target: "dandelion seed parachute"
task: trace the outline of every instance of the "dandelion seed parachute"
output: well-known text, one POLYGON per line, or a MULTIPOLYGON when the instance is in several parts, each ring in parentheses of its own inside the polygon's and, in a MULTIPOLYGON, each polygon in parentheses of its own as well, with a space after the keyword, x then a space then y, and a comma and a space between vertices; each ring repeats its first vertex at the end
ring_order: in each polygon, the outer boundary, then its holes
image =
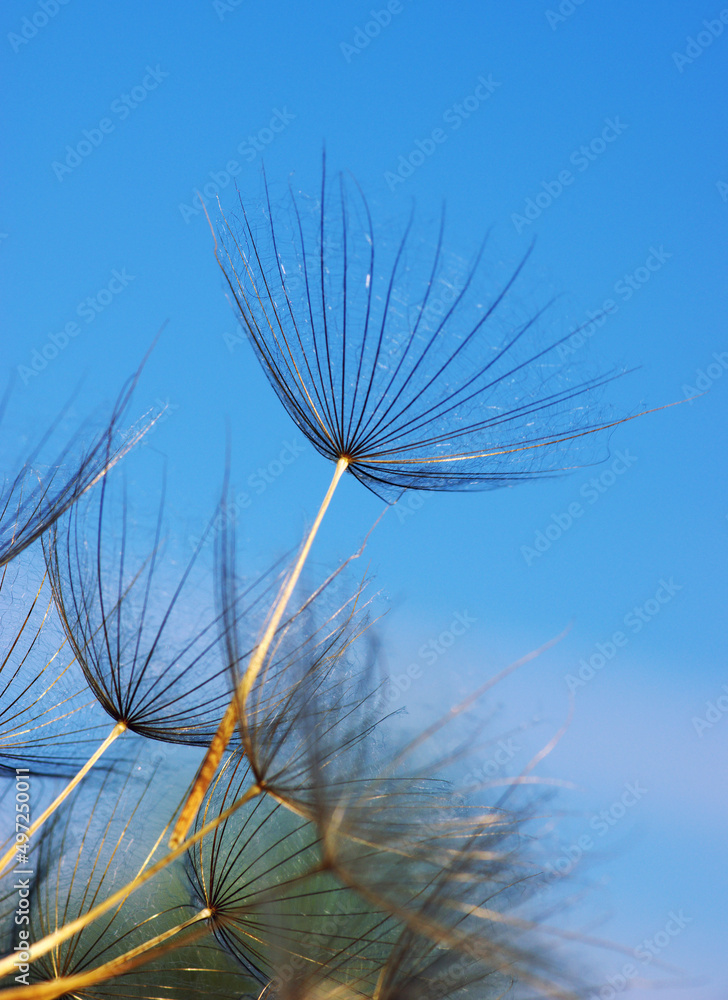
MULTIPOLYGON (((376 650, 356 608, 340 621, 337 614, 324 622, 332 640, 303 646, 299 662, 286 659, 284 671, 262 671, 240 711, 241 747, 223 766, 196 819, 197 830, 238 800, 243 805, 190 851, 191 877, 198 900, 212 911, 215 933, 248 972, 268 984, 260 996, 277 998, 375 997, 379 1000, 415 1000, 463 996, 498 997, 514 978, 554 996, 574 995, 556 981, 556 970, 531 939, 532 924, 518 920, 514 898, 521 882, 533 877, 523 846, 523 830, 531 816, 530 808, 455 809, 449 784, 436 773, 425 774, 407 764, 407 748, 396 755, 379 734, 381 709, 377 703, 376 650), (316 905, 334 916, 317 931, 316 905)), ((236 606, 230 537, 221 539, 223 573, 219 573, 221 606, 236 606)), ((234 627, 225 630, 229 659, 237 662, 234 627)), ((436 726, 421 736, 427 744, 441 727, 436 726)), ((303 622, 306 633, 318 637, 321 633, 303 622)))
MULTIPOLYGON (((96 493, 74 507, 45 538, 46 560, 61 621, 92 693, 111 718, 138 734, 165 742, 204 745, 212 736, 231 694, 228 672, 221 656, 219 622, 206 595, 207 576, 198 566, 199 546, 180 567, 175 558, 165 558, 163 537, 164 499, 163 490, 153 534, 130 523, 125 492, 114 492, 112 482, 105 480, 96 493)), ((265 585, 252 597, 245 611, 252 611, 265 592, 265 585)))
POLYGON ((323 456, 333 461, 347 458, 349 471, 372 491, 392 502, 405 489, 457 490, 491 489, 562 470, 573 441, 601 427, 594 410, 594 394, 614 374, 578 381, 555 358, 561 340, 540 342, 537 331, 546 307, 518 320, 510 302, 530 250, 497 291, 483 292, 483 247, 465 275, 449 276, 443 248, 444 222, 440 227, 435 247, 426 259, 413 251, 412 219, 392 254, 376 246, 369 206, 357 186, 340 176, 336 186, 327 181, 324 165, 319 204, 313 208, 291 191, 286 205, 276 205, 275 218, 266 182, 266 219, 253 218, 241 200, 242 218, 235 224, 223 219, 216 253, 245 331, 270 382, 294 422, 323 456))
MULTIPOLYGON (((406 489, 458 490, 494 488, 565 470, 566 454, 580 438, 611 426, 593 417, 592 395, 615 374, 574 383, 552 359, 559 341, 534 347, 534 333, 544 310, 514 322, 504 308, 529 254, 496 293, 481 298, 478 291, 482 251, 445 300, 436 298, 443 279, 443 222, 430 260, 411 258, 411 220, 389 261, 375 254, 372 219, 361 191, 339 177, 338 192, 330 194, 324 161, 319 205, 307 212, 291 191, 288 214, 274 221, 267 181, 264 223, 253 222, 241 199, 242 218, 236 228, 224 218, 214 248, 243 326, 268 379, 294 422, 323 456, 336 462, 335 474, 236 694, 240 715, 341 477, 347 471, 388 502, 396 501, 406 489)), ((232 732, 231 703, 170 839, 172 847, 182 842, 232 732)))
MULTIPOLYGON (((129 731, 168 743, 204 745, 210 741, 231 698, 230 676, 220 654, 219 623, 213 611, 206 616, 204 586, 193 576, 201 543, 181 570, 161 557, 161 539, 164 494, 159 506, 155 534, 141 552, 130 538, 125 496, 116 512, 108 509, 113 504, 106 476, 97 493, 76 502, 44 537, 44 549, 55 605, 70 647, 76 657, 91 696, 116 724, 49 806, 35 818, 28 834, 34 834, 98 761, 107 755, 118 739, 129 731), (86 533, 86 517, 95 514, 93 531, 86 533)), ((13 851, 9 847, 0 859, 0 873, 12 861, 13 851)), ((263 585, 256 596, 259 601, 265 592, 263 585)))
MULTIPOLYGON (((234 801, 242 805, 189 851, 190 877, 198 904, 211 910, 214 935, 265 988, 259 995, 280 1000, 375 998, 379 1000, 447 1000, 467 997, 496 1000, 517 980, 538 995, 575 998, 575 993, 550 953, 538 940, 538 925, 518 910, 525 885, 536 877, 525 847, 525 828, 533 813, 528 804, 487 810, 454 807, 449 784, 436 776, 412 775, 405 766, 391 767, 392 752, 374 753, 371 728, 365 741, 349 740, 332 760, 315 740, 298 741, 299 758, 291 757, 291 780, 262 781, 239 750, 227 758, 197 817, 197 829, 226 813, 234 801)), ((295 726, 300 733, 307 714, 314 730, 322 716, 312 705, 295 726)))
MULTIPOLYGON (((189 851, 190 880, 198 902, 212 912, 211 923, 215 936, 247 973, 278 996, 286 984, 325 979, 357 997, 372 996, 380 969, 395 937, 396 925, 387 912, 379 912, 327 872, 318 831, 314 825, 269 794, 255 795, 215 830, 189 851)), ((224 764, 198 817, 198 826, 211 820, 234 801, 255 790, 255 778, 239 751, 224 764)))
POLYGON ((516 982, 532 996, 575 998, 579 995, 574 978, 541 932, 541 921, 523 905, 528 902, 527 886, 540 880, 528 848, 528 825, 533 815, 534 802, 511 803, 511 808, 455 806, 450 785, 433 773, 425 780, 410 776, 407 769, 382 767, 380 775, 332 788, 317 815, 310 816, 324 846, 327 869, 338 881, 354 890, 372 909, 391 914, 399 930, 377 979, 376 1000, 419 1000, 422 996, 440 1000, 471 997, 487 1000, 503 997, 516 982))
MULTIPOLYGON (((213 912, 211 923, 216 937, 260 985, 261 996, 318 996, 322 982, 334 983, 340 997, 373 997, 379 972, 397 932, 389 913, 373 908, 327 871, 322 841, 309 816, 341 786, 356 785, 364 776, 351 755, 366 738, 370 768, 376 758, 373 736, 375 720, 362 680, 370 675, 369 609, 358 591, 342 603, 329 597, 334 610, 321 612, 328 596, 325 587, 320 597, 279 631, 269 663, 256 679, 239 719, 241 747, 222 765, 197 817, 196 830, 212 821, 237 801, 242 806, 189 851, 190 877, 197 901, 213 912)), ((244 669, 246 661, 232 617, 238 600, 234 566, 234 530, 225 528, 218 540, 218 600, 223 618, 231 623, 225 630, 227 655, 236 675, 244 669)))
MULTIPOLYGON (((354 688, 348 644, 322 684, 286 686, 293 698, 278 700, 279 682, 260 703, 265 717, 274 704, 301 708, 270 762, 254 769, 238 750, 225 764, 197 821, 208 832, 188 851, 193 898, 179 894, 167 877, 152 896, 154 881, 136 889, 131 907, 116 896, 112 910, 55 946, 36 965, 45 981, 87 997, 189 997, 210 992, 204 978, 228 969, 221 957, 205 946, 204 960, 188 958, 188 935, 210 932, 239 965, 238 975, 258 984, 243 995, 281 1000, 460 1000, 466 996, 489 1000, 502 995, 504 981, 517 980, 540 995, 573 998, 575 992, 546 975, 553 965, 530 941, 533 923, 516 919, 520 885, 532 876, 522 849, 521 827, 530 817, 530 810, 470 811, 452 806, 447 785, 435 775, 427 779, 403 766, 406 753, 376 753, 369 700, 349 695, 351 711, 341 712, 347 692, 354 688)), ((37 910, 50 915, 33 940, 87 912, 135 874, 135 850, 150 861, 165 832, 145 831, 147 783, 133 780, 134 769, 104 776, 92 809, 87 786, 53 818, 41 867, 47 902, 37 910), (64 909, 52 908, 59 897, 64 909)), ((214 996, 228 997, 227 979, 211 990, 214 996)), ((131 885, 120 890, 128 901, 131 885)))
MULTIPOLYGON (((181 811, 170 839, 173 849, 181 844, 189 830, 231 738, 239 724, 242 741, 253 767, 270 782, 275 759, 283 747, 288 752, 290 737, 304 739, 303 730, 298 726, 300 710, 320 687, 326 687, 331 668, 345 650, 357 627, 366 628, 365 622, 357 613, 358 595, 342 604, 324 623, 313 627, 300 638, 298 629, 302 619, 338 573, 331 578, 284 621, 283 616, 288 603, 292 598, 313 536, 311 532, 293 568, 286 574, 262 636, 253 648, 241 646, 234 610, 238 600, 236 592, 234 526, 225 524, 218 537, 220 615, 226 623, 224 630, 227 660, 234 680, 235 692, 203 761, 184 807, 181 811)), ((355 709, 351 705, 343 712, 342 719, 355 709)), ((324 703, 319 691, 317 698, 320 705, 324 703)))
MULTIPOLYGON (((233 699, 234 678, 231 663, 222 655, 226 630, 234 627, 241 636, 244 625, 250 635, 244 650, 237 646, 238 668, 255 653, 255 636, 265 613, 265 599, 277 587, 276 566, 245 589, 236 590, 234 606, 227 605, 224 614, 205 607, 206 574, 199 578, 197 562, 204 539, 181 569, 162 557, 163 496, 153 537, 138 548, 129 524, 125 497, 115 506, 112 479, 105 479, 96 494, 76 504, 45 537, 46 561, 61 622, 92 694, 116 725, 72 780, 75 784, 127 730, 166 743, 208 745, 233 699)), ((279 635, 277 641, 278 654, 271 664, 273 673, 286 672, 302 652, 279 635)), ((281 626, 286 635, 291 634, 298 612, 281 626)), ((38 826, 46 819, 46 812, 35 821, 38 826)), ((0 866, 8 863, 9 853, 0 860, 0 866)), ((311 637, 296 642, 311 643, 311 637)))

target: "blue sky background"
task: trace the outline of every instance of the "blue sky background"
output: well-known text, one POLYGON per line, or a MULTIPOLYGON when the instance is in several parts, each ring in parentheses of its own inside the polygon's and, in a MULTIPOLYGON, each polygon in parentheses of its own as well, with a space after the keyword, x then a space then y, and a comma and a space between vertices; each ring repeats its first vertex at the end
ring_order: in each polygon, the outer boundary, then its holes
MULTIPOLYGON (((352 169, 381 221, 402 217, 414 200, 426 221, 447 201, 447 246, 467 256, 490 226, 502 260, 513 262, 538 238, 522 293, 545 289, 561 296, 550 321, 556 337, 612 299, 617 307, 581 350, 585 361, 640 367, 608 390, 618 412, 634 412, 708 390, 700 399, 627 424, 613 433, 604 463, 560 479, 483 495, 416 495, 387 512, 368 545, 372 571, 392 605, 386 628, 389 665, 396 675, 415 662, 423 673, 402 698, 413 725, 478 685, 486 676, 572 625, 565 639, 494 692, 495 733, 538 719, 501 775, 522 768, 569 714, 569 676, 619 630, 629 639, 576 693, 573 721, 539 773, 575 783, 557 802, 566 815, 557 835, 564 851, 589 829, 592 815, 612 808, 631 781, 647 791, 586 853, 584 882, 599 884, 588 904, 595 932, 633 948, 662 930, 674 910, 690 920, 659 957, 707 982, 661 996, 728 997, 724 893, 728 711, 717 708, 698 735, 695 724, 726 692, 725 569, 728 533, 724 448, 728 368, 728 112, 724 92, 728 59, 728 9, 699 0, 634 5, 626 0, 505 4, 403 0, 377 37, 353 50, 376 4, 327 0, 316 5, 194 2, 104 4, 12 1, 0 11, 3 78, 2 339, 4 373, 15 373, 16 427, 41 429, 80 382, 78 417, 112 397, 168 320, 139 387, 137 410, 165 403, 169 409, 148 445, 168 459, 169 507, 183 536, 198 533, 218 495, 225 454, 225 419, 230 421, 233 444, 232 479, 252 500, 238 527, 246 567, 260 568, 298 541, 326 486, 331 470, 295 430, 236 331, 194 192, 217 179, 224 207, 235 201, 227 164, 235 159, 238 186, 258 194, 261 160, 272 178, 315 192, 324 139, 332 169, 352 169), (438 127, 446 138, 401 184, 386 179, 438 127), (476 620, 432 664, 420 651, 447 630, 458 612, 476 620), (537 556, 528 552, 576 501, 584 512, 537 556), (456 129, 453 109, 474 92, 482 75, 493 91, 456 129), (115 271, 123 275, 96 314, 77 310, 111 283, 115 271), (97 143, 77 164, 68 154, 87 130, 97 143), (544 191, 567 169, 573 179, 549 204, 544 191), (37 360, 53 334, 61 348, 45 367, 37 360), (606 118, 619 123, 619 136, 600 144, 606 118), (639 630, 624 623, 635 607, 646 607, 639 630), (532 222, 521 217, 540 192, 542 209, 532 222), (610 471, 619 451, 632 457, 621 473, 610 471), (597 499, 585 483, 601 476, 597 499), (68 344, 58 334, 75 321, 68 344), (637 286, 627 299, 625 275, 637 286)), ((345 481, 315 550, 312 578, 357 546, 383 506, 356 483, 345 481)), ((626 958, 606 955, 603 976, 618 974, 626 958)), ((661 976, 652 964, 642 964, 645 978, 661 976)))

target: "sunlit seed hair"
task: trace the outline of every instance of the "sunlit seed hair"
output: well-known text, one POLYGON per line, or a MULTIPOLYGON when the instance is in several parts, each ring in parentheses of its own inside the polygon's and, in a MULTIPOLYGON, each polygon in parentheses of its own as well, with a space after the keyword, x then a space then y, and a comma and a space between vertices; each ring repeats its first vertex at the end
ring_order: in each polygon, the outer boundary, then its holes
MULTIPOLYGON (((326 871, 317 827, 275 794, 252 794, 247 802, 189 851, 190 879, 197 900, 212 912, 211 922, 216 937, 234 956, 246 972, 269 990, 261 995, 284 995, 285 985, 324 978, 341 988, 346 983, 357 997, 372 995, 380 969, 396 936, 396 923, 386 911, 379 911, 326 871)), ((199 815, 197 826, 210 822, 234 802, 255 791, 255 778, 239 750, 224 763, 199 815)))
POLYGON ((39 580, 18 564, 24 561, 20 558, 0 568, 0 749, 0 773, 14 774, 17 767, 30 768, 35 776, 72 774, 103 737, 108 726, 106 717, 99 709, 64 637, 55 613, 50 586, 44 574, 39 580))
MULTIPOLYGON (((46 452, 57 426, 52 425, 26 458, 18 472, 8 474, 0 469, 0 566, 6 564, 49 529, 65 512, 131 450, 153 424, 155 418, 146 419, 122 433, 131 399, 142 368, 127 382, 118 397, 107 425, 88 445, 83 439, 89 428, 84 426, 49 462, 46 452)), ((4 416, 11 396, 9 388, 0 406, 0 424, 4 416)))
MULTIPOLYGON (((227 281, 234 306, 266 374, 291 418, 321 454, 336 463, 333 478, 236 691, 237 717, 241 716, 340 479, 347 471, 388 502, 396 501, 406 489, 460 490, 490 489, 575 468, 568 454, 578 441, 633 417, 607 422, 595 416, 594 393, 618 374, 575 380, 552 357, 563 338, 541 347, 532 340, 544 308, 524 320, 500 322, 505 303, 526 262, 528 253, 496 294, 478 295, 482 248, 468 272, 458 280, 444 310, 428 314, 434 289, 443 277, 443 222, 431 258, 404 265, 409 253, 412 222, 407 225, 391 260, 376 258, 372 220, 363 193, 340 175, 337 192, 330 194, 324 161, 319 205, 307 213, 290 190, 288 220, 275 220, 267 185, 262 227, 253 222, 244 204, 237 229, 224 218, 214 251, 227 281)), ((206 755, 169 842, 176 847, 183 841, 235 727, 236 705, 232 700, 206 755)))
MULTIPOLYGON (((326 784, 355 765, 348 763, 358 746, 372 734, 378 720, 369 685, 376 661, 377 641, 372 627, 372 605, 365 596, 363 582, 342 597, 338 584, 347 580, 342 566, 292 612, 279 628, 264 667, 257 676, 247 698, 237 706, 239 738, 251 771, 260 786, 296 800, 301 806, 317 796, 320 783, 326 784)), ((245 643, 237 611, 241 598, 236 570, 234 525, 226 525, 217 537, 217 606, 223 624, 225 654, 236 688, 246 673, 252 650, 245 643)))
MULTIPOLYGON (((231 962, 210 936, 204 917, 189 905, 184 889, 185 877, 181 867, 170 867, 145 891, 136 893, 41 956, 31 966, 31 984, 28 995, 32 996, 33 983, 57 984, 59 991, 49 995, 101 1000, 113 997, 152 1000, 167 996, 187 1000, 203 996, 238 997, 240 979, 231 962)), ((94 773, 54 815, 40 837, 33 872, 29 930, 31 944, 84 916, 144 869, 167 819, 163 810, 170 805, 147 778, 138 778, 136 754, 141 742, 132 738, 126 762, 101 776, 94 773)))
MULTIPOLYGON (((164 556, 164 495, 162 491, 153 535, 133 530, 128 518, 126 492, 115 495, 107 478, 93 495, 73 507, 45 538, 46 558, 56 604, 66 633, 91 690, 110 717, 143 736, 163 741, 203 745, 211 738, 230 697, 229 674, 220 651, 220 623, 212 608, 212 580, 204 573, 195 575, 200 546, 181 569, 164 556)), ((263 596, 259 593, 251 598, 253 604, 263 596)))

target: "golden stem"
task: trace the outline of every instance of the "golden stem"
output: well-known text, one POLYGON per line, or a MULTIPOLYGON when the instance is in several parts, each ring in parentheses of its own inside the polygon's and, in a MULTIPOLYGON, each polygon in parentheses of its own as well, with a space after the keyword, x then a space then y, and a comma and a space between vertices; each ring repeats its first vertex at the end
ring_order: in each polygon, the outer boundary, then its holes
POLYGON ((238 719, 244 711, 247 700, 257 678, 291 596, 300 576, 314 540, 338 484, 349 464, 349 458, 343 457, 338 460, 333 478, 316 517, 303 545, 296 562, 274 606, 264 634, 253 654, 206 754, 189 795, 176 823, 169 842, 170 848, 174 849, 185 839, 234 731, 238 719))
POLYGON ((128 972, 140 965, 155 958, 164 949, 160 948, 168 939, 211 916, 211 911, 205 908, 188 920, 152 938, 126 953, 89 971, 68 976, 63 976, 47 981, 0 991, 0 996, 9 1000, 54 1000, 58 997, 80 990, 128 972), (154 955, 147 955, 151 951, 156 951, 154 955))
MULTIPOLYGON (((118 722, 109 735, 89 759, 53 801, 30 827, 26 835, 28 840, 60 806, 115 740, 126 731, 127 725, 123 722, 118 722)), ((17 844, 14 844, 0 860, 0 875, 4 874, 17 850, 17 844)))
MULTIPOLYGON (((213 831, 247 802, 262 793, 263 789, 257 785, 253 785, 238 799, 211 821, 203 826, 176 848, 144 872, 138 875, 130 882, 78 918, 65 924, 55 931, 36 942, 27 949, 29 963, 34 961, 77 933, 112 908, 123 903, 129 896, 183 854, 192 846, 213 831)), ((14 970, 17 959, 17 952, 0 959, 0 977, 7 975, 14 970)))

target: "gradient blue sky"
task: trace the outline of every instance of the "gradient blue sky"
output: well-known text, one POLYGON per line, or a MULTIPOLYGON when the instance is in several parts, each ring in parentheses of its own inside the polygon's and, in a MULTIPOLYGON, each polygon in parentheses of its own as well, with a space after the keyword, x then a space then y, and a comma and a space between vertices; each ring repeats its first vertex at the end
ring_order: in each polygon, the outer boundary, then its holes
MULTIPOLYGON (((568 715, 568 676, 622 630, 629 641, 576 693, 574 721, 541 772, 575 782, 559 804, 570 813, 558 835, 566 850, 637 780, 648 790, 587 852, 588 881, 602 883, 590 903, 600 933, 634 947, 662 930, 674 910, 691 919, 659 957, 708 982, 664 997, 726 998, 725 836, 728 711, 716 710, 698 736, 694 722, 726 692, 725 569, 728 535, 724 447, 728 368, 727 293, 728 238, 728 9, 699 0, 635 4, 625 0, 505 4, 401 0, 387 25, 367 46, 352 50, 379 3, 138 2, 119 4, 10 2, 0 11, 3 79, 2 364, 16 375, 16 412, 40 428, 82 378, 78 415, 113 396, 168 319, 137 393, 138 410, 167 402, 168 415, 149 443, 169 460, 169 504, 183 532, 197 533, 219 492, 228 417, 233 439, 233 481, 252 498, 238 529, 243 551, 253 567, 295 544, 317 506, 331 471, 293 428, 244 344, 238 344, 203 215, 190 213, 194 193, 237 161, 239 189, 258 192, 262 152, 269 176, 315 191, 324 139, 332 167, 353 170, 381 220, 402 216, 414 199, 426 220, 447 200, 449 247, 466 255, 490 226, 502 259, 515 262, 535 235, 536 251, 524 285, 560 295, 551 320, 555 336, 613 299, 617 307, 583 349, 584 358, 641 367, 609 391, 621 412, 668 403, 707 388, 702 398, 620 427, 603 464, 567 477, 490 495, 421 495, 386 513, 368 548, 377 585, 391 597, 389 661, 395 675, 416 662, 423 673, 403 699, 415 722, 571 624, 567 638, 500 688, 490 703, 502 731, 539 717, 508 766, 518 770, 568 715), (387 176, 438 127, 446 137, 402 184, 387 183, 387 176), (457 612, 475 619, 464 636, 430 663, 421 648, 446 630, 457 612), (527 549, 576 502, 583 513, 537 557, 527 549), (41 372, 27 374, 36 355, 74 321, 74 335, 41 372), (531 222, 518 218, 565 170, 572 179, 531 222), (492 94, 465 119, 454 108, 475 92, 480 76, 491 82, 492 94), (86 130, 98 144, 62 169, 86 130), (102 311, 89 313, 82 304, 101 290, 102 311), (624 623, 634 608, 646 606, 640 628, 624 623), (607 118, 619 125, 600 141, 607 118), (631 459, 611 472, 619 451, 631 459), (602 477, 596 498, 587 481, 602 477)), ((345 482, 315 551, 313 575, 356 546, 382 505, 354 482, 345 482)), ((603 975, 617 974, 626 959, 606 955, 603 975)), ((231 181, 220 191, 224 206, 235 200, 231 181)))

